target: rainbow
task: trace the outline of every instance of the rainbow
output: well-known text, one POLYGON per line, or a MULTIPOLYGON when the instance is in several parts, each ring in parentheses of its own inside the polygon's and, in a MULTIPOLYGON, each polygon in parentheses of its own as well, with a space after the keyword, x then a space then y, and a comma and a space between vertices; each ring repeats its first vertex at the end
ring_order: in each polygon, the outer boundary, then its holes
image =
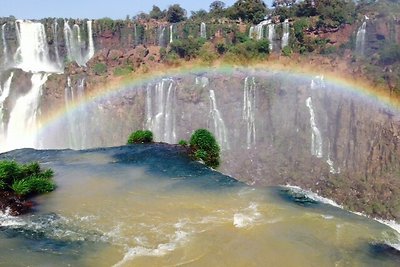
POLYGON ((236 71, 249 72, 256 74, 260 74, 268 72, 274 72, 293 76, 295 78, 311 80, 317 76, 323 75, 325 81, 329 84, 335 85, 341 88, 345 91, 365 98, 372 102, 396 112, 400 112, 400 104, 399 97, 394 97, 389 94, 387 89, 377 88, 366 82, 357 80, 352 77, 344 77, 337 73, 333 73, 324 71, 317 72, 315 70, 290 66, 274 65, 267 65, 263 64, 245 67, 241 66, 224 65, 212 67, 196 66, 174 68, 166 71, 149 73, 117 80, 109 83, 102 87, 93 90, 81 100, 74 103, 67 109, 63 107, 54 111, 50 114, 45 115, 40 121, 38 129, 38 135, 45 133, 54 125, 66 117, 69 112, 73 112, 97 101, 106 99, 114 95, 148 83, 157 79, 164 77, 172 77, 183 76, 189 74, 199 74, 209 72, 229 75, 236 71))

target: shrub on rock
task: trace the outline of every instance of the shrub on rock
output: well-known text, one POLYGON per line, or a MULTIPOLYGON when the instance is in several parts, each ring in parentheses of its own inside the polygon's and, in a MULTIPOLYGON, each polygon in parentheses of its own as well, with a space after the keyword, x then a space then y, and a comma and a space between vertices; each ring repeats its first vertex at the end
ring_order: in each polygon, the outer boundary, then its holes
POLYGON ((190 141, 190 146, 192 150, 192 156, 197 160, 202 160, 208 166, 215 168, 219 166, 220 162, 220 148, 213 134, 205 129, 198 129, 192 134, 190 141))
POLYGON ((27 164, 18 164, 17 162, 8 160, 0 161, 0 189, 7 191, 12 191, 21 196, 41 194, 55 190, 55 185, 52 179, 54 172, 50 169, 46 170, 42 170, 38 162, 34 162, 27 164))
POLYGON ((129 136, 127 144, 128 143, 129 144, 149 143, 153 142, 153 133, 149 130, 139 130, 134 132, 129 136))

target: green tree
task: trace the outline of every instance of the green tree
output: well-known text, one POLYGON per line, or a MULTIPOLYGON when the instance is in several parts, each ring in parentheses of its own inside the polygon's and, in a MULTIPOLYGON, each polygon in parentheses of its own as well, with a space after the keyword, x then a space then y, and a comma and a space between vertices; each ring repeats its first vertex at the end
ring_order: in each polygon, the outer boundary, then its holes
POLYGON ((262 21, 267 14, 268 10, 266 4, 261 0, 238 0, 231 8, 231 16, 235 19, 242 19, 243 21, 250 22, 256 24, 262 21))
POLYGON ((321 26, 336 27, 346 23, 350 23, 354 21, 355 17, 355 5, 353 1, 339 0, 320 0, 316 2, 316 9, 317 13, 320 17, 319 25, 321 26))
POLYGON ((149 14, 150 18, 158 20, 161 19, 165 18, 165 11, 163 11, 158 7, 159 6, 153 5, 152 9, 149 14))
POLYGON ((203 9, 201 9, 197 11, 191 11, 191 19, 196 20, 196 19, 203 20, 207 19, 208 15, 207 11, 203 9))
POLYGON ((210 14, 214 17, 221 17, 225 16, 225 6, 226 6, 224 2, 220 1, 215 1, 210 4, 209 9, 210 14))
POLYGON ((181 39, 173 41, 170 45, 170 53, 175 54, 177 54, 180 58, 184 58, 188 60, 192 58, 194 58, 198 56, 200 48, 201 48, 204 43, 204 39, 200 38, 196 38, 190 37, 189 38, 181 39))
POLYGON ((220 162, 220 148, 213 134, 205 129, 198 129, 192 134, 190 141, 190 147, 193 151, 192 156, 197 160, 203 160, 206 165, 215 168, 219 166, 220 162))
POLYGON ((182 8, 179 4, 170 5, 166 13, 166 17, 168 22, 172 23, 176 23, 182 21, 186 19, 186 10, 182 8))

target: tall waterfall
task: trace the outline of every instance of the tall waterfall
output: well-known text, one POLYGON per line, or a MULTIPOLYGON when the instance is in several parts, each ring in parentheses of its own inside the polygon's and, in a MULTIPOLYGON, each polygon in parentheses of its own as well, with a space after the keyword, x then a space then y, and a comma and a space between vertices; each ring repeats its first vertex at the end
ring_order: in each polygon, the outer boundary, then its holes
MULTIPOLYGON (((3 85, 2 87, 0 83, 0 138, 4 138, 6 133, 5 131, 4 116, 4 103, 7 98, 8 98, 10 91, 11 84, 14 74, 15 73, 11 72, 10 75, 3 85)), ((0 140, 0 143, 3 144, 5 140, 0 140)))
POLYGON ((169 28, 169 43, 172 43, 173 41, 173 24, 171 24, 169 28))
POLYGON ((356 39, 356 52, 360 55, 364 55, 365 49, 365 42, 366 30, 366 26, 367 24, 365 20, 362 25, 359 28, 357 32, 356 39))
POLYGON ((283 33, 282 38, 282 42, 281 47, 282 49, 287 46, 288 46, 289 42, 289 34, 290 36, 289 27, 289 22, 287 18, 282 24, 283 33))
POLYGON ((310 115, 311 133, 311 151, 312 155, 317 157, 318 158, 322 158, 323 156, 323 146, 322 139, 320 131, 317 126, 314 109, 312 102, 312 98, 308 97, 306 101, 306 106, 308 107, 310 115))
POLYGON ((87 117, 87 113, 84 107, 78 107, 76 110, 75 106, 81 102, 82 102, 85 96, 85 78, 82 78, 77 81, 76 86, 73 85, 70 77, 67 77, 67 84, 65 88, 65 94, 64 94, 66 110, 67 110, 68 132, 69 148, 77 149, 81 149, 86 148, 87 133, 86 129, 87 117))
POLYGON ((269 47, 270 51, 273 51, 274 47, 275 33, 275 24, 271 23, 269 24, 268 25, 268 33, 269 47))
POLYGON ((5 66, 8 62, 8 52, 6 39, 5 34, 6 27, 7 23, 3 24, 1 28, 2 34, 2 38, 3 54, 3 58, 4 62, 3 62, 5 66))
POLYGON ((54 43, 55 59, 58 66, 59 67, 61 68, 62 66, 62 62, 60 60, 58 48, 59 45, 58 40, 58 24, 57 20, 54 20, 53 29, 53 37, 54 43))
POLYGON ((73 28, 70 27, 68 21, 64 21, 64 35, 65 43, 67 50, 68 59, 71 61, 75 61, 79 66, 84 66, 89 59, 93 56, 95 51, 94 48, 93 36, 92 27, 92 21, 87 21, 88 33, 88 49, 87 53, 84 49, 85 46, 81 39, 81 33, 80 26, 77 24, 73 25, 73 28))
POLYGON ((206 39, 207 37, 206 29, 206 25, 203 21, 200 26, 200 37, 206 39))
POLYGON ((19 44, 18 48, 15 55, 16 66, 22 69, 27 72, 38 72, 42 71, 49 72, 58 72, 61 70, 50 61, 49 53, 49 49, 47 43, 47 39, 44 25, 40 23, 36 22, 17 20, 16 23, 17 33, 17 37, 19 44))
POLYGON ((64 35, 65 43, 67 50, 68 59, 71 61, 75 61, 80 65, 84 65, 84 62, 82 56, 81 46, 80 39, 81 41, 80 34, 80 29, 78 25, 74 25, 72 30, 68 23, 68 21, 64 21, 64 35))
POLYGON ((148 86, 146 94, 146 128, 152 130, 155 140, 170 143, 176 143, 177 139, 176 132, 176 85, 174 80, 165 77, 154 86, 148 86))
POLYGON ((164 26, 160 26, 159 31, 158 45, 164 47, 166 45, 165 42, 165 35, 166 27, 164 26))
POLYGON ((93 36, 92 24, 92 20, 88 20, 87 22, 88 36, 88 53, 86 57, 86 62, 90 60, 93 56, 95 52, 93 36))
POLYGON ((11 111, 8 124, 5 144, 2 144, 1 149, 11 150, 13 149, 27 147, 37 147, 37 136, 38 132, 37 115, 39 110, 39 106, 42 86, 46 83, 49 73, 33 73, 31 79, 32 87, 27 94, 18 98, 12 111, 11 111))
POLYGON ((246 140, 247 148, 250 149, 251 147, 256 145, 256 128, 255 121, 256 113, 255 115, 256 109, 256 86, 254 77, 246 77, 244 82, 243 103, 243 107, 242 116, 244 121, 246 125, 246 140))
POLYGON ((227 134, 227 129, 226 129, 224 121, 219 110, 218 110, 216 98, 214 90, 210 90, 209 92, 210 100, 210 117, 212 121, 215 135, 216 135, 217 140, 221 146, 222 150, 223 149, 229 150, 229 144, 227 134))

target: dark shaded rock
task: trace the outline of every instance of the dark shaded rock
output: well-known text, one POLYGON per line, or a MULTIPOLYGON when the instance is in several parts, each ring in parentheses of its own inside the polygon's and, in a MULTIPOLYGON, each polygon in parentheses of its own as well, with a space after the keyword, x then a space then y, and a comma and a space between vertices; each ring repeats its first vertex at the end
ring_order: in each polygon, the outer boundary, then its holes
POLYGON ((8 211, 10 215, 11 215, 15 216, 24 214, 30 211, 32 208, 34 204, 32 201, 27 201, 23 199, 14 193, 13 192, 5 191, 0 191, 0 212, 4 212, 8 211))

